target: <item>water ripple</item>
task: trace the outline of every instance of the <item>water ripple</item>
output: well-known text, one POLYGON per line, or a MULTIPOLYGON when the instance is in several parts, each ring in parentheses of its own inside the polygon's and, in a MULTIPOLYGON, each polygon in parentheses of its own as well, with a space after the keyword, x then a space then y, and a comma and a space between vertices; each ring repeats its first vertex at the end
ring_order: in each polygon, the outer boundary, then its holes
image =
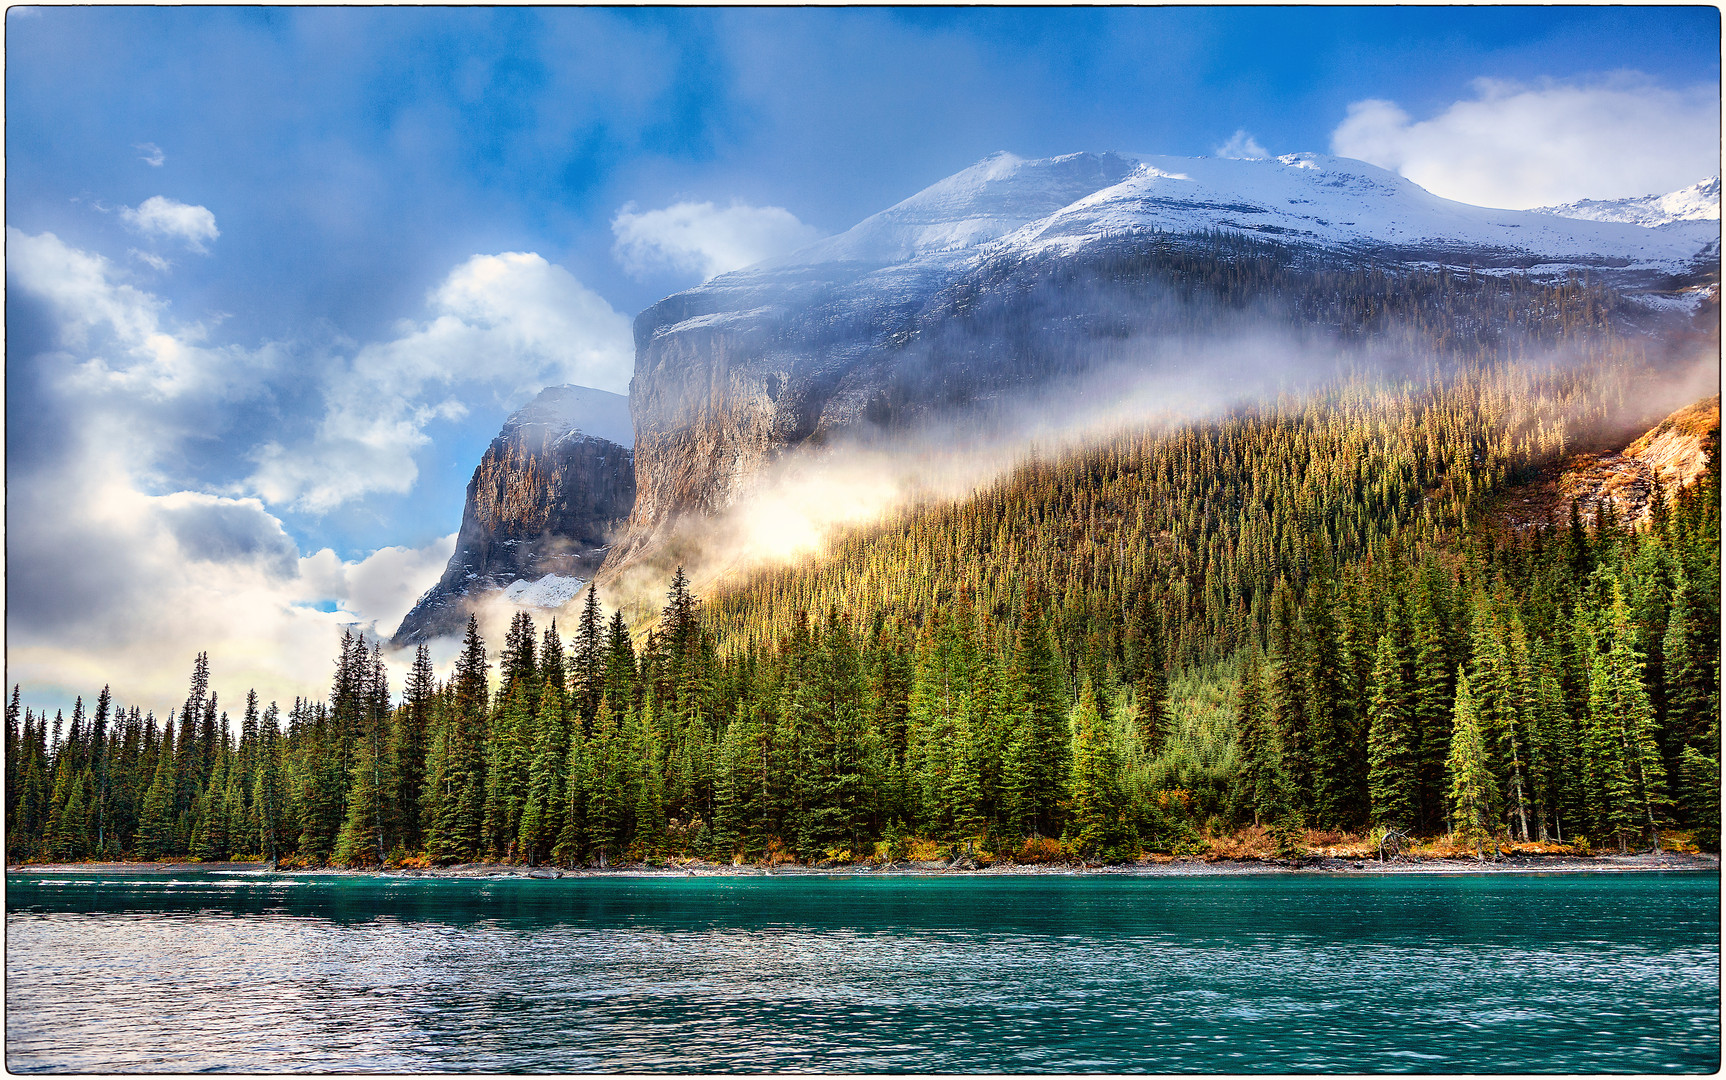
POLYGON ((20 876, 8 882, 7 1063, 14 1071, 1075 1071, 1708 1072, 1719 1065, 1719 877, 1710 875, 1405 879, 581 879, 486 882, 188 876, 121 879, 20 876))

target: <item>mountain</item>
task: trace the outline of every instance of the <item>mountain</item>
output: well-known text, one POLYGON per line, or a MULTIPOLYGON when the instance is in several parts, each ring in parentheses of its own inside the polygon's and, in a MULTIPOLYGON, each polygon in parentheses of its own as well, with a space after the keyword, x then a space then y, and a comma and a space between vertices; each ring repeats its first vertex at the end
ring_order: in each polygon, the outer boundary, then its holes
POLYGON ((486 451, 469 484, 456 549, 442 578, 418 601, 396 630, 392 644, 399 647, 462 631, 469 613, 481 602, 496 595, 522 606, 554 610, 571 600, 604 560, 613 528, 627 516, 635 497, 634 463, 627 397, 585 387, 561 386, 546 389, 509 417, 486 451))
POLYGON ((1555 206, 1535 208, 1531 212, 1576 219, 1624 223, 1654 228, 1678 222, 1711 221, 1717 227, 1720 220, 1720 177, 1715 175, 1686 188, 1663 195, 1651 195, 1613 200, 1584 200, 1555 206))
POLYGON ((729 508, 789 448, 871 428, 891 431, 1029 394, 1133 355, 1132 343, 1214 332, 1221 325, 1274 325, 1351 340, 1424 322, 1453 349, 1496 349, 1508 334, 1552 338, 1589 319, 1632 329, 1690 318, 1708 281, 1718 281, 1719 226, 1712 220, 1677 220, 1658 227, 1471 206, 1437 197, 1398 175, 1361 162, 1309 154, 1252 160, 1084 154, 1035 161, 999 153, 824 241, 665 298, 638 316, 631 410, 635 422, 638 496, 628 527, 607 563, 607 573, 669 543, 682 518, 729 508), (1541 285, 1551 289, 1532 307, 1521 292, 1541 285))

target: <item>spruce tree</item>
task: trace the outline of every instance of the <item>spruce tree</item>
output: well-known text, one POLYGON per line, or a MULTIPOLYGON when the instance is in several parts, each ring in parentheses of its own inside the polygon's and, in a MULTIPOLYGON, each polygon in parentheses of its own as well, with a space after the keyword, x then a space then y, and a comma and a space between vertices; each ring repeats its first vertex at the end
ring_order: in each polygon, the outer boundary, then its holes
POLYGON ((1069 788, 1069 813, 1067 823, 1067 842, 1072 849, 1084 855, 1118 856, 1125 838, 1118 764, 1112 740, 1103 725, 1089 679, 1081 684, 1080 697, 1071 714, 1072 766, 1069 788))
POLYGON ((619 726, 608 696, 602 698, 586 748, 587 778, 586 821, 589 842, 602 867, 621 855, 627 812, 628 779, 625 773, 627 758, 619 726))
POLYGON ((1683 799, 1693 827, 1697 844, 1705 850, 1720 851, 1721 774, 1718 754, 1712 756, 1701 753, 1695 746, 1686 746, 1681 756, 1679 774, 1683 799))
POLYGON ((1372 822, 1380 826, 1406 830, 1415 826, 1419 792, 1418 753, 1408 686, 1404 676, 1405 662, 1392 633, 1380 635, 1371 675, 1368 712, 1369 728, 1369 792, 1372 822))
POLYGON ((1451 730, 1451 745, 1446 764, 1449 781, 1448 795, 1452 822, 1457 839, 1474 847, 1478 856, 1483 857, 1484 844, 1492 837, 1494 825, 1498 819, 1496 783, 1487 754, 1486 736, 1466 672, 1459 672, 1451 730))
POLYGON ((1034 588, 1027 591, 1012 660, 1013 681, 1023 696, 1017 704, 1027 724, 1026 787, 1030 820, 1038 834, 1058 835, 1059 806, 1064 790, 1070 749, 1066 732, 1067 696, 1062 684, 1062 668, 1049 640, 1038 591, 1034 588))
POLYGON ((177 854, 175 793, 176 779, 173 723, 171 718, 163 730, 161 745, 157 753, 157 766, 141 805, 138 841, 139 852, 145 859, 158 859, 177 854))
POLYGON ((394 764, 396 789, 393 795, 402 844, 407 851, 419 850, 424 841, 424 827, 421 813, 432 717, 437 689, 434 673, 426 644, 417 646, 414 662, 404 688, 401 708, 395 713, 391 727, 391 755, 394 764))
POLYGON ((1243 817, 1250 814, 1255 825, 1270 823, 1274 818, 1279 776, 1281 772, 1280 751, 1266 697, 1262 664, 1255 650, 1250 650, 1242 663, 1237 685, 1236 720, 1236 757, 1238 769, 1233 787, 1236 816, 1243 817))
POLYGON ((1619 842, 1620 850, 1627 850, 1630 836, 1638 835, 1658 849, 1660 842, 1658 819, 1666 804, 1664 767, 1654 735, 1654 713, 1641 679, 1642 659, 1634 645, 1633 632, 1621 587, 1613 582, 1606 648, 1596 654, 1591 672, 1588 705, 1589 800, 1596 827, 1619 842))
POLYGON ((278 838, 282 830, 281 818, 285 794, 282 773, 279 710, 273 701, 265 711, 260 721, 259 764, 254 782, 253 803, 258 814, 260 851, 273 867, 279 857, 278 838))
POLYGON ((1161 614, 1149 599, 1141 594, 1136 611, 1138 645, 1137 676, 1135 683, 1135 708, 1141 744, 1147 753, 1155 754, 1160 748, 1166 732, 1168 689, 1166 669, 1167 658, 1163 635, 1161 614))
POLYGON ((540 695, 540 707, 533 734, 526 800, 519 825, 516 849, 524 861, 534 865, 547 858, 561 833, 564 802, 564 775, 567 769, 571 730, 564 713, 564 698, 553 675, 548 675, 540 695))

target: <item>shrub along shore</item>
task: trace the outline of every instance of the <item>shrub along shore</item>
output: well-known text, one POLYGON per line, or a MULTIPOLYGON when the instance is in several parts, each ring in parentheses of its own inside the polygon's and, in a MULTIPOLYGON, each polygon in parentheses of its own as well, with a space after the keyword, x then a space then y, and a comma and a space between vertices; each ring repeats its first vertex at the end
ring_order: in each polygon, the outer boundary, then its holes
POLYGON ((11 865, 7 873, 111 873, 148 874, 225 871, 265 873, 452 878, 546 878, 630 876, 897 875, 956 874, 1001 875, 1092 874, 1143 876, 1213 876, 1258 873, 1356 873, 1389 874, 1556 872, 1719 872, 1721 856, 1700 851, 1681 834, 1669 835, 1661 851, 1585 853, 1568 845, 1512 844, 1482 858, 1471 849, 1442 839, 1381 859, 1368 838, 1318 836, 1335 843, 1316 843, 1295 857, 1279 858, 1264 840, 1248 831, 1214 841, 1205 853, 1182 856, 1148 853, 1136 859, 1104 863, 1050 850, 1040 861, 1027 861, 930 843, 913 842, 911 852, 897 860, 874 857, 854 862, 837 859, 808 864, 788 860, 720 863, 698 858, 627 862, 610 866, 534 867, 521 864, 482 862, 433 867, 413 858, 378 870, 280 865, 263 862, 90 862, 11 865))

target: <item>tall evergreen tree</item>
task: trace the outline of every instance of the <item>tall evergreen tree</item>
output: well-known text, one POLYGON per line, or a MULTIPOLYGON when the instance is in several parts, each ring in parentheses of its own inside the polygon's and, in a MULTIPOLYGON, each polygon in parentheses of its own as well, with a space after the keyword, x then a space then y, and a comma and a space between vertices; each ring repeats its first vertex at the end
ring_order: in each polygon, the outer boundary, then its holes
POLYGON ((1486 735, 1466 672, 1459 672, 1452 724, 1451 746, 1446 765, 1450 780, 1448 793, 1452 823, 1458 840, 1474 847, 1478 855, 1482 855, 1484 844, 1491 839, 1498 816, 1496 783, 1487 754, 1486 735))
POLYGON ((1393 634, 1387 632, 1379 637, 1371 678, 1368 713, 1369 727, 1369 791, 1372 819, 1375 824, 1407 830, 1415 825, 1419 794, 1418 743, 1414 727, 1405 662, 1393 634))

